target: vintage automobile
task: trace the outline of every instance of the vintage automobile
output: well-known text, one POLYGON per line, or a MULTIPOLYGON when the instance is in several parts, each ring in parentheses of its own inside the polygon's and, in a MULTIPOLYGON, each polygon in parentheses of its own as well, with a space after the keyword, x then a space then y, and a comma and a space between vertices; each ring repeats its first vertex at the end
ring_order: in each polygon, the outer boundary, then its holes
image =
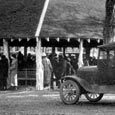
POLYGON ((107 93, 115 93, 115 42, 107 44, 105 44, 98 47, 99 49, 99 53, 97 61, 97 66, 86 66, 79 68, 76 75, 66 76, 64 76, 63 81, 64 81, 61 86, 60 91, 60 97, 62 101, 66 104, 74 104, 79 101, 80 96, 83 94, 84 94, 87 99, 91 102, 97 102, 102 99, 103 95, 107 93))

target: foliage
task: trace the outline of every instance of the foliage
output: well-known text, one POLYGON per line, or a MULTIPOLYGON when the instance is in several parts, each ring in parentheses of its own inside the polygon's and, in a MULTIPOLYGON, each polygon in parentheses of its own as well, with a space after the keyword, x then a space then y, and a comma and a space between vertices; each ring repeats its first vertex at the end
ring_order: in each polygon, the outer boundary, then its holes
POLYGON ((114 10, 115 6, 115 0, 106 0, 106 6, 105 4, 106 8, 106 12, 104 13, 106 13, 105 18, 104 29, 103 34, 104 38, 104 42, 105 44, 110 43, 114 41, 115 41, 115 36, 114 38, 115 34, 115 8, 114 10))

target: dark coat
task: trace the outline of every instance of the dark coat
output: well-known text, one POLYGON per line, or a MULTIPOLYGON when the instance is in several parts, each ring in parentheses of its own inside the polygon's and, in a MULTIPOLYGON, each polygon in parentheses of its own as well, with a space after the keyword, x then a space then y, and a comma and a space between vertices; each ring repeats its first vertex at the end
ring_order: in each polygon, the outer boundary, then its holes
POLYGON ((4 78, 6 79, 8 76, 8 59, 4 56, 3 55, 1 62, 1 67, 2 65, 1 70, 1 71, 3 75, 4 78))

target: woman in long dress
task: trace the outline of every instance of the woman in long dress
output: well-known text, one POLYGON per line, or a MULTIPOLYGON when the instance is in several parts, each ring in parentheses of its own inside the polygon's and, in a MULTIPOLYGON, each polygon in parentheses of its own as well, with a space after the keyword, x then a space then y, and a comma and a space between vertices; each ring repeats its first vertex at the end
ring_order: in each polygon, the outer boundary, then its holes
POLYGON ((14 55, 10 58, 12 58, 11 61, 12 59, 11 64, 10 70, 11 82, 11 86, 13 89, 17 89, 18 84, 17 79, 17 59, 15 55, 14 55))
POLYGON ((46 88, 46 87, 50 89, 51 81, 52 72, 53 72, 51 63, 49 59, 47 57, 45 53, 43 53, 42 56, 42 60, 44 72, 44 88, 46 88))

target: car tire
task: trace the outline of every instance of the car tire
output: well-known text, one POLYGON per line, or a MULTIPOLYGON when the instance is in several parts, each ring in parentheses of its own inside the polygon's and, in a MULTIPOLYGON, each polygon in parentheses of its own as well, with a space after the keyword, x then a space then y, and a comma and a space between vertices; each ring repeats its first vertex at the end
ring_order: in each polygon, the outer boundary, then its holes
POLYGON ((88 100, 91 102, 97 102, 101 100, 104 94, 96 93, 89 93, 85 94, 85 96, 87 99, 88 100))
POLYGON ((75 81, 71 80, 68 80, 64 81, 65 82, 61 85, 60 90, 60 97, 63 102, 64 103, 69 105, 74 104, 77 102, 78 102, 80 95, 80 87, 79 86, 75 81))

